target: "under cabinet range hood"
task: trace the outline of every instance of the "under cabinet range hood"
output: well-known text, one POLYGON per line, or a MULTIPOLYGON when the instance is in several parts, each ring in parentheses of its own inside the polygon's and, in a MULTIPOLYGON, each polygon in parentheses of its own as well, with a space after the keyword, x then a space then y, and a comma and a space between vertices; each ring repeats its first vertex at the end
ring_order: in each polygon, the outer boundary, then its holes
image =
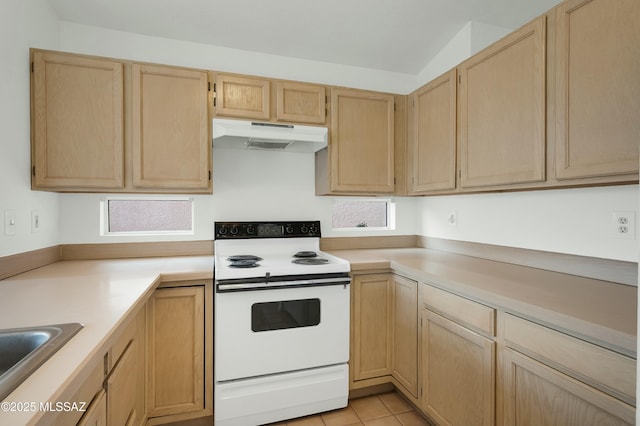
POLYGON ((214 118, 213 123, 213 148, 251 149, 305 153, 314 153, 326 147, 328 131, 326 127, 318 127, 298 125, 290 125, 238 120, 220 119, 214 118))

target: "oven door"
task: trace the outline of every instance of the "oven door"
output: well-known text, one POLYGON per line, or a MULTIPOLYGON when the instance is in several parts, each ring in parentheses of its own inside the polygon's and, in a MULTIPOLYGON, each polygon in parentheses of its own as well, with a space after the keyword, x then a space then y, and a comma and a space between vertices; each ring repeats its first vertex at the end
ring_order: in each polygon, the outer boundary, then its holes
POLYGON ((230 292, 215 292, 215 381, 219 382, 344 363, 349 359, 349 319, 350 293, 349 284, 293 287, 230 292))

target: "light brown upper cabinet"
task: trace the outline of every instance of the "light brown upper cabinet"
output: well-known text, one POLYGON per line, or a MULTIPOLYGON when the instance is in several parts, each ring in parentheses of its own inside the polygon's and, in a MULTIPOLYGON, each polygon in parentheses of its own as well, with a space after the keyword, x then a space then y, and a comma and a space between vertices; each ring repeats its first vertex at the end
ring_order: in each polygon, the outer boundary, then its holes
POLYGON ((316 163, 317 182, 328 183, 328 188, 324 191, 320 188, 319 193, 373 194, 378 193, 393 193, 394 189, 394 96, 389 94, 348 89, 331 89, 331 125, 328 151, 322 150, 317 154, 316 163), (325 180, 323 174, 327 175, 325 180))
POLYGON ((460 187, 471 188, 545 181, 545 59, 546 17, 542 16, 504 38, 463 63, 459 67, 458 108, 460 187))
POLYGON ((441 190, 454 190, 456 185, 456 99, 457 71, 453 69, 424 86, 412 94, 410 98, 410 106, 413 110, 410 114, 412 136, 410 142, 411 194, 419 194, 441 190))
POLYGON ((123 64, 112 60, 45 51, 32 51, 31 119, 32 123, 32 185, 33 189, 90 188, 96 190, 124 188, 123 64))
POLYGON ((556 107, 555 135, 556 139, 556 175, 558 179, 565 179, 638 173, 638 156, 640 136, 640 3, 636 0, 574 0, 563 3, 556 11, 557 28, 556 107))
POLYGON ((208 116, 208 80, 206 72, 200 71, 150 65, 132 64, 132 82, 133 172, 133 185, 138 188, 189 189, 208 189, 210 172, 209 149, 210 142, 208 116))
POLYGON ((276 82, 276 119, 279 121, 303 123, 316 124, 324 124, 326 116, 326 101, 325 88, 321 86, 287 82, 276 82))
POLYGON ((214 103, 215 115, 220 116, 265 120, 269 120, 270 116, 270 81, 266 79, 244 77, 220 74, 217 74, 215 80, 215 96, 214 103))

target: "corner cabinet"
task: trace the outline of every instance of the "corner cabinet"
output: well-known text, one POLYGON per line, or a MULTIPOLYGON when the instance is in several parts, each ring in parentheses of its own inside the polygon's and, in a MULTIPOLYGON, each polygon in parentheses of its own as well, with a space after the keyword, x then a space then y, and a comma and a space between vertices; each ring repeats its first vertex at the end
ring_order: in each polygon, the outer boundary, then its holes
POLYGON ((378 194, 393 193, 395 188, 394 175, 394 96, 389 94, 347 89, 331 89, 330 136, 328 150, 321 150, 316 154, 317 194, 378 194))
POLYGON ((210 136, 208 118, 208 77, 207 72, 151 65, 132 64, 132 116, 133 138, 132 142, 133 162, 133 185, 137 188, 184 189, 205 190, 209 187, 211 165, 209 157, 210 136))
POLYGON ((123 107, 124 103, 123 64, 116 61, 48 51, 32 51, 31 107, 32 145, 32 189, 87 188, 95 190, 120 189, 124 187, 124 138, 123 107))
POLYGON ((409 115, 411 137, 409 142, 411 187, 410 193, 416 195, 446 190, 450 191, 456 189, 456 143, 457 139, 456 120, 456 105, 457 71, 454 69, 437 78, 410 95, 410 106, 412 110, 409 115))
POLYGON ((638 180, 638 156, 640 140, 640 4, 637 0, 573 0, 562 3, 556 10, 557 33, 556 38, 556 120, 555 124, 556 152, 555 172, 558 179, 566 179, 624 175, 621 180, 638 180))
POLYGON ((208 74, 204 71, 147 64, 135 64, 125 61, 32 49, 31 96, 32 189, 65 192, 132 192, 211 193, 211 129, 208 106, 208 74))
POLYGON ((542 16, 516 31, 459 65, 458 112, 460 188, 472 188, 505 185, 545 181, 546 164, 545 159, 546 46, 546 17, 542 16))

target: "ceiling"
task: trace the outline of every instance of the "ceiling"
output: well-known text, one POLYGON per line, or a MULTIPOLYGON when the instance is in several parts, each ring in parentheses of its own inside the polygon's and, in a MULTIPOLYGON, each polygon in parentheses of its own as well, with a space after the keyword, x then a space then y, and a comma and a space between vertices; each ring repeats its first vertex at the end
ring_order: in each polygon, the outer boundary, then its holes
POLYGON ((252 0, 49 0, 60 20, 123 31, 297 58, 417 75, 424 67, 467 22, 474 21, 510 29, 515 29, 552 7, 560 0, 252 0))

